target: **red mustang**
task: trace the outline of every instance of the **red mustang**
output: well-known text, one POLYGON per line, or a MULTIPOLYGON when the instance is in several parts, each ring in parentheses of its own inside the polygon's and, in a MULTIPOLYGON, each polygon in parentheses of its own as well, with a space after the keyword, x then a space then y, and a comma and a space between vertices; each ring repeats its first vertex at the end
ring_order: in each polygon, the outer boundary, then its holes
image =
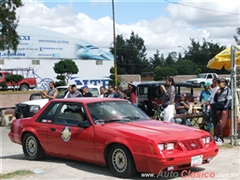
POLYGON ((32 117, 14 120, 9 135, 11 141, 22 145, 23 151, 26 157, 31 160, 42 159, 47 155, 89 162, 108 166, 114 175, 123 178, 132 176, 137 172, 148 172, 156 174, 160 172, 180 170, 207 163, 218 154, 218 147, 208 132, 193 128, 181 125, 152 120, 144 113, 139 109, 127 101, 122 99, 98 98, 69 98, 67 99, 59 99, 50 101, 32 117))

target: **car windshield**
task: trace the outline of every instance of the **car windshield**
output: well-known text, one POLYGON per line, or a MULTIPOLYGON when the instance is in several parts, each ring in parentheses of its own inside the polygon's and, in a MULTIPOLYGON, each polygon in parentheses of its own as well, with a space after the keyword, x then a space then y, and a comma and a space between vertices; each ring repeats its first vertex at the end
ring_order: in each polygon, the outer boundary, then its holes
POLYGON ((198 78, 205 78, 206 76, 206 74, 199 74, 195 77, 198 78))
POLYGON ((101 102, 91 103, 87 105, 92 118, 95 122, 95 123, 99 122, 99 120, 106 122, 111 122, 120 120, 121 121, 130 121, 135 120, 133 121, 150 119, 145 113, 135 106, 130 103, 126 101, 107 101, 105 102, 101 102))

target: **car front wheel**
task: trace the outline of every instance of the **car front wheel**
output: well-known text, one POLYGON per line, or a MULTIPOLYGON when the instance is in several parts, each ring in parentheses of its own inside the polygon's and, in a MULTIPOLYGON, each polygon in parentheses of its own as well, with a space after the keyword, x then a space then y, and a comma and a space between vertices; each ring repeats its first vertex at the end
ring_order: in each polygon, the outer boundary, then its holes
POLYGON ((136 172, 135 164, 132 156, 129 150, 124 146, 119 144, 114 144, 110 149, 108 157, 108 164, 109 168, 114 175, 118 177, 125 178, 127 178, 132 176, 137 173, 136 172))
POLYGON ((35 135, 34 135, 31 133, 26 133, 23 138, 22 148, 23 148, 24 155, 25 155, 27 159, 32 160, 37 160, 41 159, 45 157, 45 153, 42 148, 38 140, 35 135))

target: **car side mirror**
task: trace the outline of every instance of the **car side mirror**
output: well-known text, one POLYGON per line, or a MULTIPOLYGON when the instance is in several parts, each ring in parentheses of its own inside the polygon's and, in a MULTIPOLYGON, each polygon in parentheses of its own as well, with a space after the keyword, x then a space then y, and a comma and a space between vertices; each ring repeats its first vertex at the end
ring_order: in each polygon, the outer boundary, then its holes
POLYGON ((78 127, 85 128, 87 128, 92 125, 90 123, 87 119, 86 121, 82 121, 78 123, 78 127))

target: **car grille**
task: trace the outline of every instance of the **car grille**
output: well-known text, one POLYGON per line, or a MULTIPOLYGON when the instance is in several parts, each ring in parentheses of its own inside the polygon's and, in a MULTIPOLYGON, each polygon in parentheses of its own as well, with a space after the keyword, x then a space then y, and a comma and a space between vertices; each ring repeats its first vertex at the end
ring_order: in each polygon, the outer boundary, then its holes
POLYGON ((188 151, 200 149, 204 148, 203 147, 202 143, 201 143, 200 139, 197 139, 193 140, 183 141, 182 143, 187 150, 188 151))
POLYGON ((23 112, 27 110, 27 106, 29 105, 22 104, 24 105, 19 105, 17 108, 17 112, 23 112))

